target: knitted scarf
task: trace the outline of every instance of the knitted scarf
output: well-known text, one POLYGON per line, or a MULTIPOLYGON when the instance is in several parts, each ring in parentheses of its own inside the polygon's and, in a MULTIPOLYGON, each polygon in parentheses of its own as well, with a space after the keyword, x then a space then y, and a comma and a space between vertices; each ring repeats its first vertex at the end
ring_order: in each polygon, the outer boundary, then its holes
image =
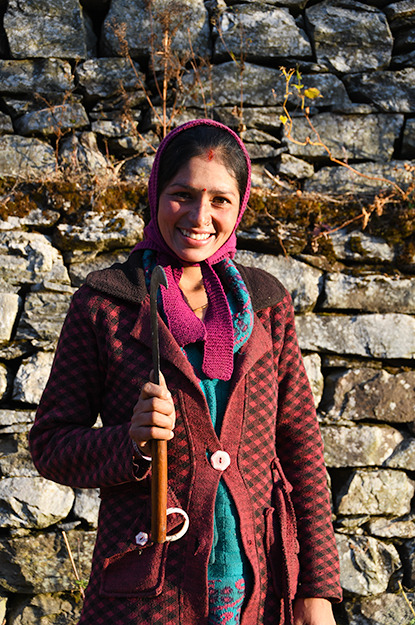
POLYGON ((151 215, 151 219, 144 231, 144 240, 136 245, 133 252, 137 249, 150 249, 156 252, 156 260, 165 270, 168 282, 168 289, 161 288, 163 307, 169 329, 181 347, 201 340, 204 344, 203 371, 208 377, 224 380, 230 380, 233 369, 233 356, 234 342, 232 318, 225 292, 218 274, 222 261, 234 256, 236 249, 236 230, 249 200, 251 168, 249 156, 242 142, 236 133, 221 123, 206 118, 188 122, 171 131, 163 140, 158 149, 150 176, 148 193, 151 215), (219 250, 200 264, 203 280, 209 303, 204 321, 199 320, 187 304, 179 287, 179 283, 183 272, 182 260, 168 247, 161 234, 157 222, 158 201, 157 187, 161 155, 170 142, 177 134, 197 125, 208 125, 220 128, 231 134, 236 140, 245 156, 248 172, 248 182, 241 200, 239 213, 232 234, 219 250))

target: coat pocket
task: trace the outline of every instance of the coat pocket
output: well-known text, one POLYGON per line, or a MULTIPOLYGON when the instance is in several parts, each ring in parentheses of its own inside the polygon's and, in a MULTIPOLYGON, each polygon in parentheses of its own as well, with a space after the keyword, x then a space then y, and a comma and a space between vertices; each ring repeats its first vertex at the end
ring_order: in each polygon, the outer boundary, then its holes
POLYGON ((290 494, 292 487, 286 479, 278 460, 272 462, 272 470, 274 477, 273 502, 275 508, 268 508, 264 511, 266 534, 265 540, 268 559, 275 591, 278 597, 294 599, 298 586, 300 570, 299 561, 299 545, 297 537, 297 533, 295 513, 290 494))
POLYGON ((128 597, 135 598, 153 597, 158 595, 162 592, 164 581, 167 552, 169 543, 153 544, 147 547, 134 548, 121 554, 117 554, 104 560, 101 581, 100 595, 115 597, 128 597))
MULTIPOLYGON (((133 507, 131 493, 127 492, 122 500, 118 497, 105 500, 106 514, 112 517, 114 507, 127 510, 129 505, 130 514, 125 514, 123 518, 123 526, 118 526, 118 540, 106 541, 106 552, 102 561, 100 595, 111 597, 139 598, 154 597, 162 593, 164 584, 167 554, 170 543, 156 544, 149 541, 141 546, 137 545, 136 538, 140 533, 149 534, 151 522, 151 502, 149 496, 135 497, 133 507), (110 544, 111 551, 107 548, 110 544)), ((183 524, 183 516, 174 513, 167 516, 167 531, 169 535, 178 530, 183 524)), ((173 492, 169 488, 168 499, 168 504, 175 504, 177 500, 173 492)))

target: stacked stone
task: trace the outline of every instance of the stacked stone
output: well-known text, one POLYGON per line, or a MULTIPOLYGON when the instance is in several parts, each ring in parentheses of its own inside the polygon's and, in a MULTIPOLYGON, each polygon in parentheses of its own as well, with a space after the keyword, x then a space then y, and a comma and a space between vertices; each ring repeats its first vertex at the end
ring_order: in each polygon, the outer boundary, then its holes
MULTIPOLYGON (((12 625, 77 623, 81 602, 78 588, 87 580, 97 521, 98 492, 76 490, 40 478, 27 450, 27 434, 49 372, 60 329, 72 295, 91 271, 124 259, 143 232, 143 209, 130 205, 98 211, 94 191, 75 216, 75 199, 56 203, 51 190, 68 181, 80 191, 105 185, 139 185, 146 179, 160 135, 162 104, 154 82, 163 72, 163 24, 170 23, 176 80, 169 83, 168 115, 174 114, 172 125, 193 117, 212 116, 240 130, 254 162, 253 182, 267 207, 282 192, 280 202, 290 204, 293 198, 338 197, 370 202, 390 178, 404 189, 412 183, 415 152, 415 7, 411 0, 358 2, 342 0, 226 3, 216 0, 153 1, 151 16, 139 0, 71 0, 26 2, 0 1, 0 183, 10 185, 1 199, 0 251, 0 620, 12 625), (330 160, 327 149, 306 141, 311 129, 300 109, 294 86, 286 104, 294 120, 291 139, 282 118, 286 84, 280 66, 299 68, 304 88, 317 88, 323 96, 306 101, 311 122, 333 158, 345 160, 368 177, 360 177, 330 160), (17 211, 13 185, 30 182, 42 185, 25 188, 38 207, 17 211), (63 535, 68 539, 81 580, 77 583, 63 535)), ((410 623, 415 602, 415 515, 413 509, 415 458, 415 225, 407 220, 400 239, 344 227, 327 234, 318 250, 307 245, 306 229, 288 218, 277 220, 270 214, 260 222, 241 224, 237 261, 263 268, 277 276, 291 292, 297 316, 297 328, 320 419, 333 495, 333 517, 339 545, 345 603, 336 610, 338 625, 390 625, 410 623)))

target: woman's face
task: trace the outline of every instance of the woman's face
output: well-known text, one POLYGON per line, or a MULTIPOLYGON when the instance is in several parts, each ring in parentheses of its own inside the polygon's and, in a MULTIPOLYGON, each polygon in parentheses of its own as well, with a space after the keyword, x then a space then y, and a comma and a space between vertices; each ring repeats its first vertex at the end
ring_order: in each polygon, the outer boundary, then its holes
POLYGON ((240 196, 235 178, 231 176, 223 164, 215 158, 199 157, 192 157, 178 172, 161 193, 158 208, 158 223, 161 234, 169 247, 181 260, 188 264, 198 263, 212 256, 227 240, 233 232, 239 212, 240 196))

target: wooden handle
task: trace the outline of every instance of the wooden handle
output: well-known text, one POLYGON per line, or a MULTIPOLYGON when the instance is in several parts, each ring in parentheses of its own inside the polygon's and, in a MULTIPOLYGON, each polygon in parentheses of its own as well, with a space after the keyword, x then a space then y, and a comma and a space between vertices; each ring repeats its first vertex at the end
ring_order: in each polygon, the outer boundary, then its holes
POLYGON ((153 543, 163 543, 166 541, 167 507, 167 441, 163 440, 152 440, 152 491, 151 495, 152 503, 151 532, 151 538, 153 543))

